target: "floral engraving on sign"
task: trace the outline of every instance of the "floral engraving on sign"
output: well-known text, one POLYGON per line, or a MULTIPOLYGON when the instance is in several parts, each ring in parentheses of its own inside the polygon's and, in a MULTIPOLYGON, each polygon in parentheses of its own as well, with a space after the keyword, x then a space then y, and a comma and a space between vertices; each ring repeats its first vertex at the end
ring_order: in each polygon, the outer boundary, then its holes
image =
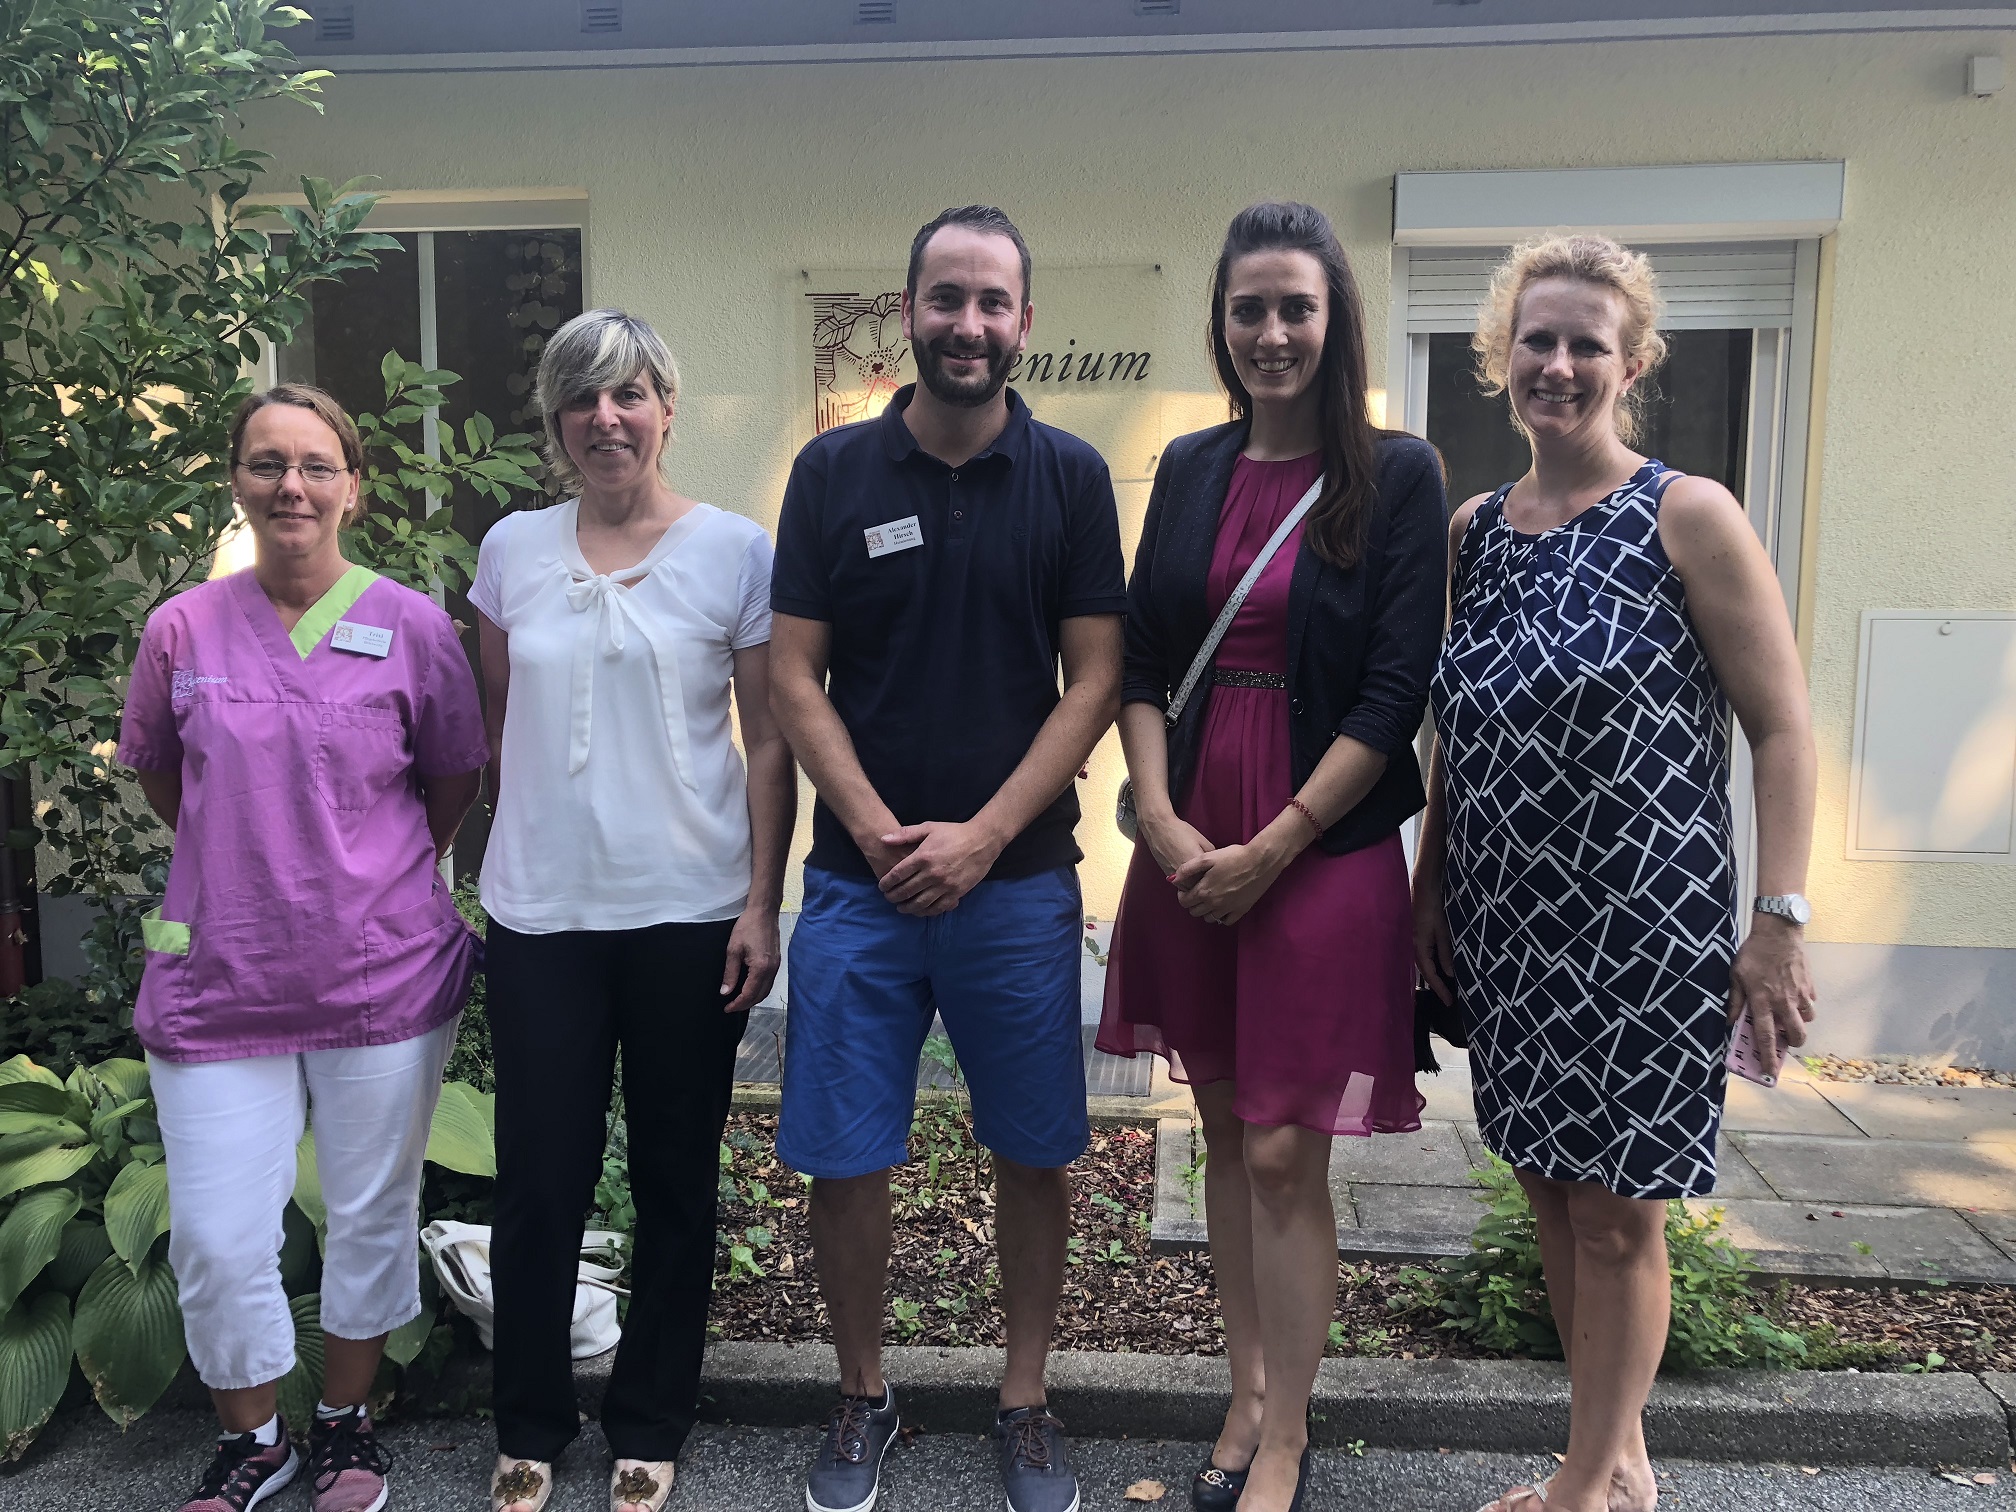
POLYGON ((878 415, 898 387, 908 380, 911 353, 901 331, 900 293, 811 293, 814 325, 813 343, 815 416, 816 433, 878 415))

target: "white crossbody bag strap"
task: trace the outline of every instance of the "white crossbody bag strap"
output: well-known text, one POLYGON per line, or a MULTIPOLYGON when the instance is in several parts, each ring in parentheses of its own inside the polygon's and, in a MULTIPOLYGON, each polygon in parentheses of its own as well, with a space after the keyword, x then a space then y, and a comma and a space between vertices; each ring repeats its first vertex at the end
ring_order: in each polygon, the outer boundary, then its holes
POLYGON ((1320 474, 1270 537, 1229 596, 1192 662, 1166 710, 1165 723, 1174 726, 1241 607, 1275 554, 1308 513, 1322 490, 1323 478, 1320 474))

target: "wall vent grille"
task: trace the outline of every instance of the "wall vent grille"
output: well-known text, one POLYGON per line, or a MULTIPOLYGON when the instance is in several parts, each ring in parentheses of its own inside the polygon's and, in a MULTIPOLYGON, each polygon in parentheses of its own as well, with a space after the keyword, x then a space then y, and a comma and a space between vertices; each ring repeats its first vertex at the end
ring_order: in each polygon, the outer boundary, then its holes
POLYGON ((856 11, 856 24, 893 24, 896 19, 896 0, 858 0, 856 11))
POLYGON ((581 7, 580 18, 580 32, 591 34, 619 33, 623 30, 622 0, 585 0, 581 7))
POLYGON ((1174 15, 1180 13, 1181 0, 1134 0, 1134 14, 1148 16, 1174 15))
POLYGON ((321 42, 352 42, 355 37, 354 5, 345 4, 337 5, 319 4, 315 7, 316 41, 321 42))

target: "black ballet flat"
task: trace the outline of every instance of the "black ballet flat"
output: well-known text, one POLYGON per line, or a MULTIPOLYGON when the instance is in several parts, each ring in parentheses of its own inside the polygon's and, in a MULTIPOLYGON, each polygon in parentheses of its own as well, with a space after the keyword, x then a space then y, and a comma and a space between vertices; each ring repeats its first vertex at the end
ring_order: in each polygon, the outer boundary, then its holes
POLYGON ((1251 1469, 1227 1470, 1216 1466, 1208 1454, 1205 1463, 1193 1477, 1191 1488, 1191 1503, 1196 1512, 1234 1512, 1251 1469))

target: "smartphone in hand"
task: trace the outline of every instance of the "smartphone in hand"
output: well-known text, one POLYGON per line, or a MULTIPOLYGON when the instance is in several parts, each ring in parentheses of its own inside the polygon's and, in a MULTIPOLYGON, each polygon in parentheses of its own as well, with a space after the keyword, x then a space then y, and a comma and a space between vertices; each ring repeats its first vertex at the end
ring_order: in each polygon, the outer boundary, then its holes
POLYGON ((1767 1088, 1775 1087, 1778 1077, 1775 1057, 1768 1061, 1758 1043, 1750 1013, 1747 1007, 1737 1018, 1726 1062, 1728 1070, 1745 1079, 1767 1088))

